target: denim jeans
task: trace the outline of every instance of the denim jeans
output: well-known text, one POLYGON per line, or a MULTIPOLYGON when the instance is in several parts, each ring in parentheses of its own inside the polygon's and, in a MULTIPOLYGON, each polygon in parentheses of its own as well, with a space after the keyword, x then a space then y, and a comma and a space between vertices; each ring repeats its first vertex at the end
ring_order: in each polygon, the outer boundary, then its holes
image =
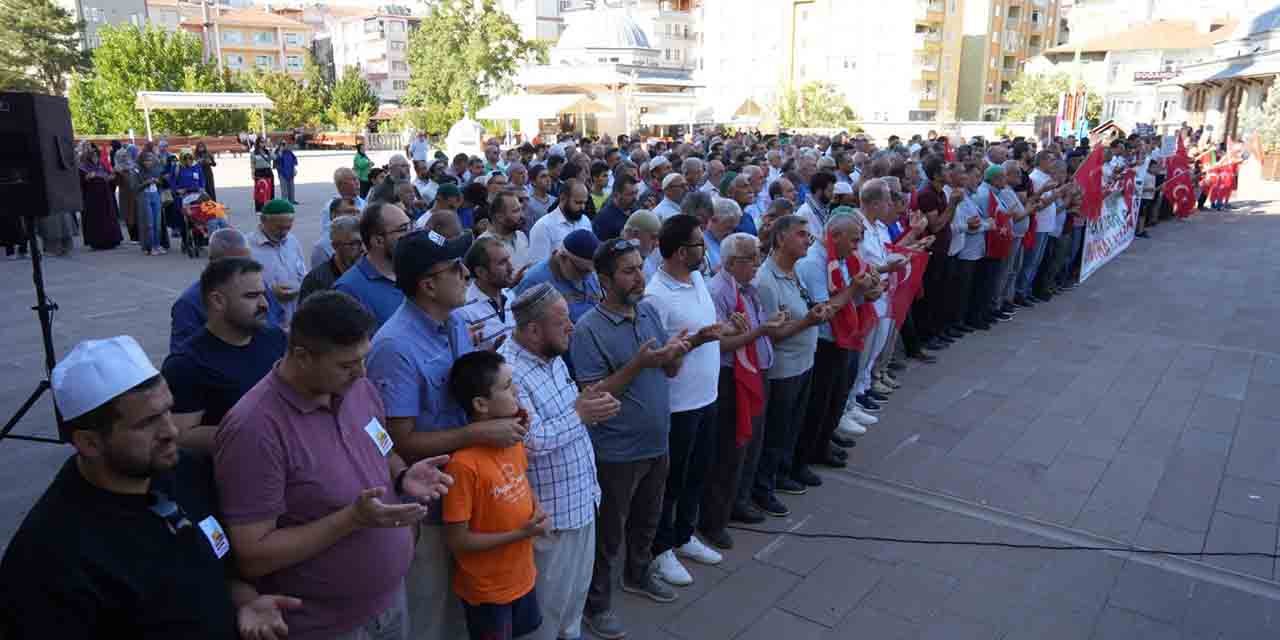
POLYGON ((1027 253, 1025 253, 1021 270, 1018 280, 1016 290, 1017 295, 1023 297, 1029 296, 1039 267, 1049 241, 1049 236, 1047 232, 1037 232, 1033 248, 1027 253))
POLYGON ((699 510, 708 473, 716 459, 718 426, 717 415, 717 404, 714 402, 701 408, 671 414, 669 445, 670 466, 667 478, 658 528, 653 544, 653 553, 655 557, 670 549, 682 546, 690 541, 697 523, 699 510))
POLYGON ((162 227, 162 201, 160 192, 142 191, 141 195, 140 206, 138 213, 139 225, 141 227, 142 247, 144 251, 160 248, 162 235, 164 231, 162 227))
POLYGON ((295 176, 287 176, 280 175, 280 183, 281 187, 280 192, 281 197, 291 202, 295 201, 295 176))

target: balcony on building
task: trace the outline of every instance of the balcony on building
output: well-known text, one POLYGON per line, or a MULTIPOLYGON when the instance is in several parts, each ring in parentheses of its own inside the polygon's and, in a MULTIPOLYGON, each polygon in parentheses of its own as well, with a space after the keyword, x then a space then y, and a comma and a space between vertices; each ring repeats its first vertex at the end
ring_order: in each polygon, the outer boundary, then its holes
POLYGON ((943 37, 941 30, 927 28, 922 25, 916 25, 916 31, 913 35, 914 47, 915 51, 940 49, 943 37))
POLYGON ((1003 50, 1006 52, 1017 52, 1021 46, 1021 36, 1015 31, 1007 31, 1004 32, 1003 39, 1003 50))
POLYGON ((1043 38, 1039 35, 1031 35, 1028 40, 1028 51, 1027 53, 1029 57, 1039 56, 1043 49, 1043 38))
POLYGON ((913 56, 913 67, 917 72, 926 73, 932 73, 936 74, 939 69, 939 59, 936 54, 918 53, 913 56))
POLYGON ((1005 23, 1008 28, 1016 29, 1020 24, 1022 20, 1022 6, 1010 6, 1007 10, 1006 21, 1005 23))
POLYGON ((1008 55, 1003 56, 1001 68, 1002 73, 1009 74, 1017 73, 1019 69, 1018 68, 1017 57, 1008 55))
POLYGON ((917 22, 930 23, 940 23, 944 21, 946 8, 944 0, 915 0, 916 4, 916 13, 915 17, 917 22))

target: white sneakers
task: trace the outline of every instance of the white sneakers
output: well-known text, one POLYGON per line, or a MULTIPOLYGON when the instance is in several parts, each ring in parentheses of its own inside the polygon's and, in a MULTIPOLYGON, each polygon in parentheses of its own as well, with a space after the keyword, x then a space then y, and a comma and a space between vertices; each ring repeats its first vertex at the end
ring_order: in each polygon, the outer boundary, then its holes
POLYGON ((692 584, 693 578, 676 557, 673 550, 668 550, 654 558, 654 571, 658 577, 669 584, 677 586, 686 586, 692 584))
POLYGON ((723 555, 703 543, 695 536, 691 536, 690 541, 675 550, 678 555, 695 561, 702 564, 711 565, 719 564, 723 559, 723 555))
POLYGON ((844 414, 845 417, 849 417, 860 425, 869 426, 877 424, 879 420, 876 416, 871 415, 855 403, 851 403, 844 414))
POLYGON ((665 582, 675 586, 687 586, 693 583, 693 578, 686 568, 682 565, 677 556, 689 559, 702 564, 711 565, 719 564, 723 560, 723 556, 718 552, 703 543, 694 535, 688 543, 663 553, 654 558, 653 565, 657 576, 665 582))
POLYGON ((835 433, 843 437, 851 437, 863 435, 868 431, 865 426, 857 422, 849 413, 845 413, 841 418, 835 433))

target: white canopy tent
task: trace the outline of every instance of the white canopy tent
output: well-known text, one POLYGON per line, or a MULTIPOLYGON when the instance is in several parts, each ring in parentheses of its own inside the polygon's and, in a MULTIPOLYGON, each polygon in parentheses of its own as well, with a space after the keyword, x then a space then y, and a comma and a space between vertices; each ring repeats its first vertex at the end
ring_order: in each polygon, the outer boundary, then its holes
POLYGON ((152 140, 151 113, 153 109, 187 110, 206 109, 257 109, 261 117, 263 135, 265 135, 265 117, 264 110, 274 108, 274 102, 263 93, 206 93, 184 92, 138 91, 134 107, 144 111, 147 139, 152 140))
POLYGON ((478 118, 491 120, 506 121, 510 132, 510 121, 532 121, 558 118, 563 114, 574 114, 580 127, 585 127, 584 115, 589 114, 606 114, 611 112, 610 108, 594 100, 590 95, 579 93, 569 94, 524 94, 503 96, 477 113, 478 118))

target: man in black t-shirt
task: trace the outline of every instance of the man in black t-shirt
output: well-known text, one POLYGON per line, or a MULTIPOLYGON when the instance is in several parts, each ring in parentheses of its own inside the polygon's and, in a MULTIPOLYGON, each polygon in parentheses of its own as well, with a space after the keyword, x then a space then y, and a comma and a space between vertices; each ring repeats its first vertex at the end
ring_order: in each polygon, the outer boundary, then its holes
POLYGON ((77 449, 15 532, 0 565, 0 636, 10 640, 44 639, 75 640, 105 638, 204 640, 287 634, 280 609, 301 606, 296 598, 258 595, 251 586, 234 578, 228 539, 219 521, 210 462, 179 453, 176 430, 169 412, 173 400, 164 381, 132 337, 82 342, 54 369, 51 378, 56 403, 66 421, 62 435, 77 449))
POLYGON ((270 325, 267 320, 267 305, 261 265, 248 258, 224 258, 209 263, 200 278, 201 295, 208 313, 205 327, 190 340, 165 360, 162 370, 174 397, 173 418, 183 432, 181 440, 184 447, 211 452, 213 435, 223 417, 249 389, 264 377, 285 353, 287 337, 280 328, 270 325))

